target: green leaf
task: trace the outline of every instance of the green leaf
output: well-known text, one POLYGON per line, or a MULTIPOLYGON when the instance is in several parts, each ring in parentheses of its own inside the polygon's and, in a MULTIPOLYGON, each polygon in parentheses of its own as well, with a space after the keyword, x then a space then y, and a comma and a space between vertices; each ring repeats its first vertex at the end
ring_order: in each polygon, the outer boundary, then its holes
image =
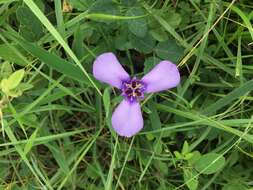
POLYGON ((25 72, 23 69, 19 69, 21 70, 16 71, 12 74, 10 76, 7 80, 7 86, 9 90, 15 89, 20 83, 22 80, 24 76, 25 72))
POLYGON ((130 37, 130 41, 133 47, 140 52, 148 54, 146 53, 148 53, 152 52, 155 46, 156 41, 153 38, 148 32, 145 37, 141 38, 136 36, 132 34, 130 34, 129 39, 130 37))
POLYGON ((4 45, 0 45, 0 57, 7 61, 13 62, 19 65, 24 66, 27 64, 25 63, 24 62, 15 52, 14 54, 13 50, 8 45, 2 44, 4 45))
POLYGON ((32 86, 34 85, 27 83, 20 83, 17 88, 17 90, 24 91, 28 90, 34 87, 32 86))
POLYGON ((6 93, 9 97, 10 96, 15 98, 21 96, 23 92, 20 90, 15 90, 17 89, 9 91, 6 93))
MULTIPOLYGON (((97 21, 108 23, 112 22, 106 18, 106 15, 120 15, 119 7, 118 7, 116 3, 111 0, 96 0, 98 1, 94 1, 90 7, 89 13, 92 13, 92 16, 97 14, 93 14, 94 13, 98 13, 97 15, 101 15, 105 15, 105 18, 101 17, 97 17, 97 18, 93 16, 93 19, 95 19, 97 21)), ((111 19, 112 21, 114 20, 112 19, 111 19)))
POLYGON ((187 169, 185 169, 183 170, 184 174, 184 181, 189 189, 192 190, 196 190, 198 186, 198 178, 195 176, 197 176, 197 172, 193 171, 195 170, 187 169))
POLYGON ((189 152, 191 153, 186 153, 184 156, 185 161, 186 160, 190 160, 194 155, 194 153, 189 152))
POLYGON ((87 53, 87 52, 84 47, 83 42, 84 39, 87 35, 87 31, 91 33, 90 36, 92 33, 92 28, 91 28, 87 30, 86 27, 83 31, 80 27, 78 27, 75 32, 74 35, 73 44, 72 42, 72 47, 73 51, 78 58, 80 59, 86 55, 87 53))
POLYGON ((0 169, 1 167, 0 173, 0 177, 1 179, 5 179, 8 175, 10 171, 9 168, 8 163, 0 163, 0 169))
POLYGON ((25 71, 22 69, 12 73, 6 80, 6 78, 2 80, 0 85, 1 89, 7 96, 16 97, 20 96, 22 95, 22 91, 19 89, 17 89, 17 88, 22 80, 24 76, 25 71))
POLYGON ((197 160, 194 166, 196 170, 204 174, 211 174, 215 173, 221 169, 224 165, 225 163, 225 159, 222 155, 214 153, 208 153, 206 154, 201 156, 200 159, 197 160))
POLYGON ((47 4, 43 1, 45 0, 33 0, 34 2, 39 8, 43 13, 45 9, 45 4, 47 4))
POLYGON ((163 162, 159 160, 157 160, 156 162, 155 160, 155 165, 158 170, 159 171, 161 175, 167 175, 168 173, 168 166, 166 162, 163 162))
POLYGON ((183 155, 177 151, 174 151, 174 154, 176 158, 180 160, 183 159, 183 155))
POLYGON ((119 50, 124 51, 130 49, 131 49, 131 44, 128 39, 128 30, 123 30, 125 29, 121 30, 119 34, 117 34, 116 38, 115 36, 114 44, 115 48, 119 50))
POLYGON ((154 67, 155 66, 161 61, 159 58, 155 57, 150 57, 146 59, 144 63, 144 72, 145 74, 152 70, 154 67))
POLYGON ((183 147, 182 150, 182 154, 185 155, 189 152, 189 145, 187 141, 184 141, 183 147))
POLYGON ((171 27, 176 28, 180 25, 182 19, 181 15, 172 10, 169 10, 169 11, 165 13, 162 15, 166 20, 166 21, 171 27))
POLYGON ((70 0, 66 1, 69 2, 73 8, 74 8, 80 11, 84 11, 88 9, 91 4, 94 3, 94 0, 70 0))
MULTIPOLYGON (((145 17, 141 18, 135 19, 131 19, 127 21, 129 30, 135 35, 139 37, 144 37, 146 34, 148 29, 147 26, 147 21, 145 17)), ((133 7, 127 11, 126 16, 141 16, 145 14, 143 10, 139 7, 133 7)))
POLYGON ((39 47, 34 44, 27 42, 24 40, 20 38, 16 38, 15 36, 15 40, 27 51, 34 55, 34 56, 39 58, 39 59, 50 67, 65 75, 82 83, 84 83, 88 85, 90 85, 90 84, 87 80, 87 78, 81 70, 75 65, 51 53, 50 53, 43 49, 39 47))
POLYGON ((190 152, 193 154, 191 158, 189 159, 187 159, 189 164, 192 165, 195 163, 200 159, 201 155, 199 151, 192 151, 194 152, 190 152))
POLYGON ((168 40, 168 34, 161 28, 157 28, 150 30, 150 32, 153 38, 160 42, 164 42, 164 41, 168 40))
POLYGON ((180 46, 173 40, 169 40, 167 41, 158 43, 158 44, 155 49, 155 52, 158 57, 162 59, 169 60, 175 63, 179 61, 179 59, 183 54, 184 49, 180 46))
POLYGON ((25 154, 29 153, 33 146, 36 139, 37 133, 39 128, 37 128, 33 133, 28 140, 28 141, 25 146, 24 149, 24 154, 27 155, 25 154))
POLYGON ((121 3, 125 6, 134 6, 137 2, 137 0, 121 0, 121 3))
MULTIPOLYGON (((158 114, 157 110, 155 106, 155 104, 151 99, 148 103, 148 108, 150 109, 151 113, 150 115, 149 113, 149 117, 151 124, 153 130, 156 130, 161 128, 161 123, 160 118, 158 114)), ((156 134, 157 138, 159 138, 160 134, 156 134)))
POLYGON ((4 80, 1 80, 0 86, 2 91, 6 94, 9 92, 8 85, 8 80, 6 79, 2 79, 4 80))
POLYGON ((110 13, 108 14, 112 13, 113 14, 118 13, 118 7, 116 3, 111 0, 97 0, 92 2, 95 2, 91 4, 94 5, 90 8, 90 12, 103 13, 110 13))
POLYGON ((16 13, 17 17, 17 18, 20 23, 19 33, 27 40, 32 42, 37 41, 44 35, 43 28, 42 24, 41 23, 38 19, 31 11, 28 7, 24 6, 18 8, 16 13))
POLYGON ((89 164, 85 170, 85 173, 88 177, 89 175, 89 178, 93 179, 97 179, 99 177, 96 165, 94 164, 89 164))
POLYGON ((5 62, 1 65, 0 70, 0 79, 3 78, 7 78, 11 75, 12 71, 12 68, 10 63, 9 62, 5 62))
MULTIPOLYGON (((20 122, 22 122, 22 124, 27 125, 25 126, 37 128, 39 124, 39 122, 37 116, 34 114, 27 114, 20 117, 20 122)), ((32 137, 31 135, 30 139, 32 137)))

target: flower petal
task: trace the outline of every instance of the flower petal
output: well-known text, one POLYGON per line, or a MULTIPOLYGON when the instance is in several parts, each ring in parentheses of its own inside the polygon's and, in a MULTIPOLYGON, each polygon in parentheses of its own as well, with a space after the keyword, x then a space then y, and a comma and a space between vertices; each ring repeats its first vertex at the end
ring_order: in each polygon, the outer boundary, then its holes
POLYGON ((138 102, 130 102, 124 99, 118 106, 115 110, 112 116, 112 126, 116 132, 116 133, 120 135, 120 136, 131 137, 140 131, 143 127, 143 120, 140 105, 138 102))
POLYGON ((165 60, 166 61, 162 61, 158 64, 148 73, 140 80, 147 84, 145 93, 151 93, 166 90, 170 88, 176 87, 179 84, 180 80, 180 74, 177 68, 177 66, 169 61, 165 60))
POLYGON ((115 87, 120 88, 121 88, 122 82, 124 80, 130 79, 128 74, 121 65, 114 54, 110 52, 107 53, 104 53, 98 56, 94 62, 93 67, 93 74, 96 79, 109 84, 115 87))

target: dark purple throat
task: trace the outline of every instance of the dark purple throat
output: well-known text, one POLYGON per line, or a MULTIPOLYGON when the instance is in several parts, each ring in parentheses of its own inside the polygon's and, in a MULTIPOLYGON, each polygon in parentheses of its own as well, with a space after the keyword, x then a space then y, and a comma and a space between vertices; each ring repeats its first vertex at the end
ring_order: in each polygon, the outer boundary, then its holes
POLYGON ((128 101, 133 102, 140 100, 144 98, 144 93, 146 89, 146 84, 144 83, 140 80, 134 77, 133 79, 130 79, 122 82, 122 88, 121 86, 122 93, 121 95, 125 97, 128 101))

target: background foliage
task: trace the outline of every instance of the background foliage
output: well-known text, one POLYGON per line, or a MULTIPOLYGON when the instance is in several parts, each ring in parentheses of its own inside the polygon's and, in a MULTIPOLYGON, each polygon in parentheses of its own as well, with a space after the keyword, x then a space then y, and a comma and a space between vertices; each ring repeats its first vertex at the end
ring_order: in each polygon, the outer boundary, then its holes
POLYGON ((1 127, 0 150, 0 189, 26 190, 39 189, 107 189, 151 189, 168 190, 173 189, 206 190, 253 190, 253 161, 252 105, 253 73, 252 48, 253 30, 252 26, 253 2, 249 0, 232 1, 214 0, 99 0, 30 0, 0 0, 0 87, 1 91, 0 112, 1 127), (142 76, 161 60, 169 59, 178 65, 182 78, 181 84, 175 89, 149 96, 142 103, 145 125, 141 133, 130 139, 118 137, 111 128, 110 118, 113 110, 120 100, 118 91, 96 81, 90 73, 95 56, 108 51, 114 52, 131 75, 142 76))

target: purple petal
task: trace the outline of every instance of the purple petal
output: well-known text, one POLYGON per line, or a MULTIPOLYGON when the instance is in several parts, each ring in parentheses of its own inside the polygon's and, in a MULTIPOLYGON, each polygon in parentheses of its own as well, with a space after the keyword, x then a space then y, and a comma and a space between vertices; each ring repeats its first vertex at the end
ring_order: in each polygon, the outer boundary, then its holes
POLYGON ((128 74, 121 65, 114 54, 110 52, 106 53, 104 53, 98 56, 94 62, 93 67, 93 74, 96 79, 109 84, 115 87, 120 88, 122 84, 122 81, 125 80, 129 79, 129 75, 128 74))
POLYGON ((146 93, 151 93, 166 90, 170 88, 176 87, 179 84, 180 80, 180 74, 177 68, 177 66, 169 61, 165 60, 167 61, 162 61, 158 64, 148 73, 140 80, 147 84, 146 89, 146 93))
POLYGON ((143 120, 140 105, 138 102, 130 102, 124 99, 118 106, 115 110, 112 116, 112 126, 114 129, 120 136, 131 137, 140 131, 143 127, 143 120))

